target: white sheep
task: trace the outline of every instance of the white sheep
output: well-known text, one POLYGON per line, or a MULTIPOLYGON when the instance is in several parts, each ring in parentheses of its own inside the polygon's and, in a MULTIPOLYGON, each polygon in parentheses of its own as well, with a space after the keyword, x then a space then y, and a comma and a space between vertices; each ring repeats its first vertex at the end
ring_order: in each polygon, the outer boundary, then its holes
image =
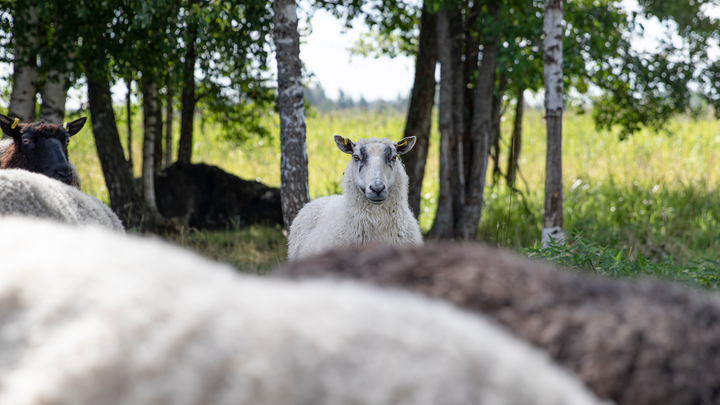
POLYGON ((0 243, 0 382, 0 403, 5 405, 60 404, 87 405, 110 404, 254 405, 407 404, 582 405, 599 403, 577 379, 549 361, 548 357, 481 318, 443 303, 400 291, 382 290, 358 284, 316 280, 299 282, 237 274, 233 269, 156 240, 120 237, 99 229, 81 229, 35 220, 11 218, 0 220, 0 233, 13 236, 0 243))
POLYGON ((0 170, 0 216, 25 216, 49 219, 75 225, 92 225, 101 226, 124 234, 124 229, 116 214, 107 206, 95 198, 87 195, 75 188, 43 175, 18 169, 0 170))
POLYGON ((288 259, 293 261, 329 250, 368 243, 380 243, 390 245, 422 245, 423 241, 419 225, 408 205, 408 178, 403 165, 396 156, 410 152, 417 138, 408 136, 396 144, 387 139, 361 139, 356 143, 347 138, 335 135, 335 142, 341 151, 352 155, 343 175, 343 194, 322 197, 312 201, 302 208, 290 227, 288 238, 288 259))

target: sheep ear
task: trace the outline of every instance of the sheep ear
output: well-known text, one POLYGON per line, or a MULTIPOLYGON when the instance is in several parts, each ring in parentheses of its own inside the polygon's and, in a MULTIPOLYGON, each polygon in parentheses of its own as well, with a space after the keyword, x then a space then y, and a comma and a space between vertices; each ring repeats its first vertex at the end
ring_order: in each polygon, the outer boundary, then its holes
POLYGON ((75 135, 77 133, 82 129, 85 124, 87 119, 86 117, 83 117, 78 119, 71 122, 66 122, 63 126, 63 127, 67 133, 71 136, 75 135))
POLYGON ((336 144, 341 151, 348 154, 353 154, 354 152, 355 145, 349 138, 345 138, 339 135, 335 135, 334 138, 336 144))
POLYGON ((18 139, 22 136, 21 131, 22 127, 19 124, 19 118, 12 119, 7 116, 0 114, 0 127, 2 130, 2 132, 14 139, 18 139))
POLYGON ((396 143, 397 154, 402 155, 408 152, 412 149, 416 142, 416 137, 414 136, 410 136, 412 137, 407 137, 396 143))

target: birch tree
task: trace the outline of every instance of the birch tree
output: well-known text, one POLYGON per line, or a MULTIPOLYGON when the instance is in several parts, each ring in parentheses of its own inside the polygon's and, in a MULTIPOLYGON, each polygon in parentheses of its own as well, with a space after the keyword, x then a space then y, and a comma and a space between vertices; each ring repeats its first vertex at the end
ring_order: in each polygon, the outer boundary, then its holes
POLYGON ((156 203, 154 182, 155 166, 155 157, 156 142, 161 142, 161 135, 158 130, 158 118, 160 111, 158 107, 158 86, 155 80, 146 76, 142 78, 143 108, 143 119, 144 129, 142 170, 141 179, 141 193, 150 216, 153 221, 157 221, 161 218, 156 203))
POLYGON ((37 11, 30 1, 21 0, 16 3, 13 30, 14 50, 12 91, 8 111, 9 117, 19 118, 21 122, 34 122, 36 118, 36 101, 38 74, 37 69, 37 61, 38 35, 37 31, 38 25, 37 11))
POLYGON ((273 2, 274 14, 274 40, 276 51, 278 82, 277 102, 280 118, 281 162, 281 199, 285 225, 289 228, 298 212, 309 200, 307 160, 303 89, 301 78, 301 63, 299 55, 299 44, 298 21, 296 9, 296 4, 294 0, 277 0, 273 2))
POLYGON ((545 7, 543 31, 544 39, 544 64, 545 106, 547 141, 545 192, 543 226, 541 237, 542 244, 546 246, 550 239, 564 240, 562 204, 563 200, 562 183, 562 125, 563 103, 563 33, 562 29, 563 9, 562 0, 545 0, 545 7))

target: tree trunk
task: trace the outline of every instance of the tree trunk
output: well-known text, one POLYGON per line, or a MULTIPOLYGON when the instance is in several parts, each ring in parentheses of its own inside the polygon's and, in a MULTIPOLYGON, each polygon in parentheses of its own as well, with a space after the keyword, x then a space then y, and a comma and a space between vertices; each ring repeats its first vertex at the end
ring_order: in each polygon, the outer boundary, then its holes
POLYGON ((463 151, 463 162, 465 185, 465 200, 464 204, 467 204, 467 197, 469 194, 468 183, 472 158, 472 153, 471 132, 474 107, 474 101, 475 87, 472 82, 474 76, 478 70, 479 40, 479 35, 477 27, 479 3, 474 1, 472 5, 468 10, 465 27, 465 60, 463 66, 463 78, 465 87, 464 91, 463 112, 463 126, 464 132, 462 133, 463 151))
POLYGON ((47 122, 57 125, 62 125, 65 117, 65 106, 67 95, 67 85, 70 74, 69 72, 70 66, 68 65, 66 71, 59 71, 52 68, 48 75, 48 79, 43 87, 41 95, 42 99, 42 103, 39 116, 47 122))
POLYGON ((195 79, 194 75, 197 56, 196 44, 197 32, 197 27, 192 27, 189 32, 189 40, 186 46, 185 64, 183 72, 184 76, 184 85, 182 91, 181 100, 182 104, 181 111, 181 127, 178 151, 178 162, 187 163, 191 163, 191 158, 193 146, 193 135, 194 115, 196 103, 195 86, 195 79))
POLYGON ((141 192, 144 202, 153 221, 157 220, 159 215, 155 198, 154 176, 155 170, 155 148, 156 140, 159 138, 157 117, 160 110, 158 107, 158 86, 153 80, 143 76, 142 82, 143 104, 143 124, 144 128, 142 169, 141 180, 141 192))
POLYGON ((112 104, 112 100, 109 83, 106 78, 94 78, 88 77, 88 95, 93 134, 110 198, 111 208, 123 222, 126 228, 141 228, 146 218, 146 209, 143 202, 135 190, 130 172, 128 170, 116 125, 112 104))
POLYGON ((493 96, 492 109, 492 120, 491 143, 491 156, 493 160, 493 184, 497 184, 502 174, 499 161, 500 157, 501 123, 502 116, 504 116, 503 99, 508 82, 508 77, 505 75, 501 75, 498 81, 498 84, 493 96))
POLYGON ((132 80, 126 79, 127 92, 126 97, 126 113, 127 119, 126 123, 127 133, 127 155, 128 157, 127 162, 131 176, 135 177, 134 176, 134 169, 132 147, 132 116, 131 93, 131 86, 132 80))
POLYGON ((155 136, 153 157, 154 167, 154 172, 158 172, 163 169, 163 143, 162 145, 163 137, 163 120, 162 103, 158 93, 157 100, 157 108, 155 111, 156 116, 155 123, 156 121, 155 136))
POLYGON ((281 160, 281 199, 285 226, 289 229, 298 212, 309 201, 305 119, 299 43, 298 22, 296 11, 296 4, 294 0, 277 0, 273 2, 274 14, 274 41, 276 48, 278 79, 277 101, 280 118, 281 160))
POLYGON ((543 227, 541 239, 545 246, 551 238, 564 241, 562 199, 562 123, 563 101, 563 89, 562 18, 562 0, 545 0, 544 31, 544 81, 546 92, 545 98, 547 143, 545 193, 543 227))
POLYGON ((173 107, 174 89, 170 83, 168 83, 167 88, 166 104, 165 113, 165 149, 164 166, 167 167, 171 165, 172 161, 172 138, 173 116, 173 107))
POLYGON ((432 111, 434 102, 436 81, 435 76, 437 57, 436 15, 429 12, 428 4, 423 4, 418 47, 416 59, 415 76, 407 118, 404 137, 416 136, 417 140, 412 153, 402 156, 406 171, 409 177, 409 205, 416 218, 420 215, 422 187, 429 145, 431 126, 432 111))
POLYGON ((16 21, 13 32, 14 44, 14 64, 12 91, 7 114, 12 118, 19 118, 20 122, 34 122, 36 118, 37 68, 37 60, 36 53, 38 42, 37 27, 38 21, 35 7, 27 6, 26 2, 18 1, 15 15, 16 21))
POLYGON ((464 137, 465 129, 464 122, 465 110, 464 101, 466 88, 462 57, 464 49, 464 30, 462 13, 459 8, 453 15, 453 23, 450 30, 452 46, 451 50, 453 79, 452 100, 453 104, 452 108, 453 134, 450 145, 451 181, 453 213, 453 238, 457 233, 457 226, 461 212, 465 204, 465 184, 464 153, 464 137))
POLYGON ((453 168, 452 163, 452 153, 451 148, 455 137, 453 117, 453 94, 455 85, 453 73, 454 64, 453 59, 451 31, 450 22, 452 12, 442 9, 437 12, 437 35, 438 57, 441 67, 440 99, 439 110, 439 128, 441 137, 439 159, 439 188, 438 201, 435 219, 430 234, 431 239, 448 239, 454 237, 453 193, 451 181, 453 168))
POLYGON ((482 64, 480 66, 475 94, 473 118, 471 131, 472 159, 469 177, 467 185, 468 190, 466 198, 467 202, 460 217, 458 231, 459 237, 469 241, 477 238, 477 232, 483 204, 483 195, 487 168, 491 125, 491 111, 498 51, 496 39, 488 39, 484 45, 482 64))
POLYGON ((522 124, 524 108, 524 95, 525 87, 519 89, 516 97, 517 101, 515 112, 513 133, 510 147, 507 171, 507 181, 510 188, 515 188, 516 175, 518 168, 518 161, 521 150, 522 142, 522 124))

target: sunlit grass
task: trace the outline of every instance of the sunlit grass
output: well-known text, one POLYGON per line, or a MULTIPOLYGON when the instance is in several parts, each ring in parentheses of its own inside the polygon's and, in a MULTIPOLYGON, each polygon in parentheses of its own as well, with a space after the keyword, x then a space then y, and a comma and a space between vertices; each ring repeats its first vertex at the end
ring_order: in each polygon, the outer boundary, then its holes
MULTIPOLYGON (((720 181, 720 123, 710 118, 697 121, 674 119, 662 134, 643 131, 622 142, 616 133, 596 130, 589 116, 567 113, 563 122, 563 174, 565 189, 565 228, 601 245, 617 247, 633 255, 639 253, 653 260, 670 256, 681 262, 700 256, 709 257, 720 251, 720 197, 717 192, 720 181)), ((545 128, 540 111, 527 111, 525 115, 523 147, 520 162, 521 178, 517 185, 526 197, 511 196, 503 182, 493 184, 489 174, 479 236, 482 240, 516 249, 534 245, 539 237, 542 214, 545 158, 545 128)), ((338 134, 354 139, 373 136, 399 140, 403 135, 405 116, 399 113, 343 111, 326 114, 311 113, 306 122, 311 198, 341 192, 340 182, 348 157, 337 149, 331 136, 338 134)), ((214 125, 196 120, 193 161, 211 164, 246 179, 254 179, 275 187, 280 185, 279 128, 276 115, 266 117, 266 125, 271 133, 271 138, 252 138, 238 145, 223 140, 220 130, 214 125)), ((85 130, 73 139, 70 153, 82 175, 84 191, 107 202, 107 193, 90 131, 85 130)), ((438 184, 437 129, 433 128, 430 151, 423 189, 420 223, 425 232, 431 227, 435 212, 438 184)), ((141 116, 135 118, 134 141, 135 176, 140 175, 141 116)), ((503 124, 501 169, 505 170, 512 115, 503 124)), ((119 129, 124 146, 126 137, 122 121, 119 129)), ((179 129, 175 122, 175 151, 179 129)))

